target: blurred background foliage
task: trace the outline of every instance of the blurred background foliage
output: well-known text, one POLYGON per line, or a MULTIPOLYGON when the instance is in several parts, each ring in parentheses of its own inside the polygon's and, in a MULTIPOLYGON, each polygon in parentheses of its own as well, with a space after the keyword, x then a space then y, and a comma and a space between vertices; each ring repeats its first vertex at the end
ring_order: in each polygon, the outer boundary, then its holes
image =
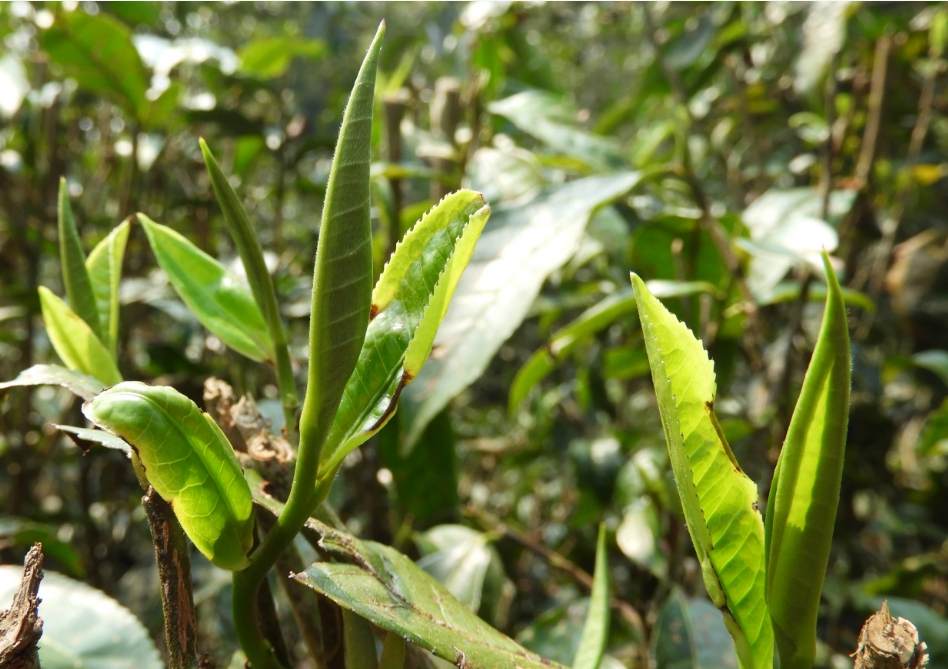
MULTIPOLYGON (((353 531, 407 552, 485 618, 539 653, 569 664, 584 620, 598 522, 609 529, 614 608, 607 666, 719 667, 736 666, 721 619, 706 600, 672 480, 627 276, 634 270, 704 341, 717 365, 719 415, 737 456, 765 494, 820 321, 825 288, 816 258, 823 247, 831 252, 846 286, 853 340, 853 398, 843 491, 820 623, 819 667, 846 667, 861 622, 883 597, 918 626, 938 667, 948 661, 948 230, 945 179, 948 174, 947 7, 929 3, 322 3, 19 2, 0 7, 0 380, 54 357, 39 318, 38 284, 61 293, 55 193, 64 174, 87 250, 137 210, 174 228, 241 274, 200 157, 199 136, 216 151, 256 224, 283 303, 299 380, 305 378, 308 299, 321 203, 345 97, 380 18, 389 23, 379 79, 372 183, 377 272, 398 238, 436 199, 462 185, 484 192, 494 211, 423 373, 404 393, 396 421, 347 460, 330 500, 353 531)), ((81 419, 72 396, 46 389, 10 391, 0 410, 0 549, 5 562, 16 563, 33 540, 43 540, 49 568, 86 581, 128 606, 162 645, 154 561, 137 483, 120 453, 82 454, 51 425, 81 419)), ((278 430, 282 421, 270 370, 229 353, 179 302, 135 225, 125 261, 120 364, 125 377, 173 385, 200 402, 203 379, 217 375, 255 398, 278 430)), ((195 554, 196 596, 205 648, 225 667, 234 649, 227 577, 195 554)))

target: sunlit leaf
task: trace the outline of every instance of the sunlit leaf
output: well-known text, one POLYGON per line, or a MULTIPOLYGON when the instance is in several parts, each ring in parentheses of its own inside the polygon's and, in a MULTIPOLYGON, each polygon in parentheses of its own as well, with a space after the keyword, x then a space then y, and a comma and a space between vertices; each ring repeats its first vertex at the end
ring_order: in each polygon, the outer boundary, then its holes
POLYGON ((714 368, 699 340, 649 292, 641 279, 633 273, 632 281, 670 457, 688 529, 700 563, 705 584, 712 601, 723 613, 726 626, 731 634, 743 669, 773 669, 773 631, 764 597, 765 565, 764 528, 758 508, 757 486, 741 471, 712 412, 717 390, 714 368))
POLYGON ((162 498, 170 503, 182 527, 198 549, 216 565, 224 569, 239 570, 250 564, 247 558, 253 539, 252 497, 232 447, 217 424, 188 398, 169 387, 150 386, 137 382, 124 382, 105 391, 83 405, 83 413, 94 424, 126 440, 135 450, 143 466, 148 480, 162 498))
POLYGON ((58 200, 58 223, 60 259, 67 299, 72 310, 86 322, 94 334, 102 341, 99 312, 89 273, 68 196, 66 181, 63 177, 60 181, 58 200))
POLYGON ((636 186, 643 178, 636 171, 581 179, 544 192, 530 202, 494 210, 465 273, 461 279, 435 341, 437 356, 427 362, 415 382, 406 388, 401 397, 401 426, 406 436, 406 446, 410 447, 430 420, 451 400, 481 375, 500 346, 522 322, 547 276, 566 262, 578 249, 586 224, 597 209, 623 195, 636 186))
POLYGON ((828 562, 839 499, 847 431, 851 374, 850 347, 846 312, 838 282, 828 257, 823 255, 829 286, 824 318, 818 339, 774 474, 767 514, 767 598, 782 666, 786 669, 811 669, 816 654, 816 627, 823 582, 828 562))
POLYGON ((313 39, 303 39, 286 36, 274 36, 257 38, 246 45, 237 53, 241 61, 240 70, 245 73, 262 78, 274 78, 282 76, 286 71, 295 57, 303 57, 313 60, 321 58, 326 53, 326 47, 324 41, 313 39))
POLYGON ((300 421, 301 450, 309 451, 308 445, 319 448, 329 432, 348 381, 359 359, 370 318, 373 270, 370 216, 370 155, 376 72, 385 27, 383 22, 376 34, 359 71, 344 114, 326 190, 315 263, 310 320, 308 384, 300 421))
POLYGON ((608 640, 610 612, 609 597, 608 555, 606 545, 606 531, 604 525, 600 525, 597 544, 596 559, 590 603, 579 647, 572 665, 573 669, 598 669, 608 640))
POLYGON ((447 196, 418 222, 399 244, 378 281, 372 296, 372 320, 368 328, 358 362, 347 385, 332 427, 321 454, 320 475, 332 469, 347 454, 381 428, 395 409, 401 391, 418 373, 430 352, 438 327, 490 213, 490 209, 478 193, 465 190, 447 196))
POLYGON ((272 361, 274 357, 273 347, 263 317, 252 296, 220 263, 199 249, 184 237, 167 227, 154 222, 142 213, 137 216, 144 229, 160 266, 164 270, 176 292, 203 325, 226 345, 251 359, 259 361, 272 361))
POLYGON ((121 280, 124 255, 130 229, 129 221, 125 221, 114 229, 93 249, 85 263, 89 274, 104 338, 113 354, 116 352, 119 326, 119 297, 118 293, 121 280))
POLYGON ((461 525, 448 524, 436 526, 416 536, 415 540, 422 555, 417 564, 442 584, 461 602, 465 604, 476 614, 480 608, 485 582, 492 560, 500 561, 500 557, 490 544, 490 537, 483 533, 461 525))
POLYGON ((54 348, 67 367, 97 379, 107 386, 121 382, 122 378, 110 353, 96 336, 86 322, 72 311, 63 300, 41 285, 38 290, 43 318, 47 333, 54 348))
MULTIPOLYGON (((42 636, 39 645, 39 660, 43 669, 161 669, 165 666, 161 659, 148 631, 130 611, 97 589, 83 583, 46 569, 40 587, 40 616, 43 622, 42 636)), ((0 566, 0 601, 9 603, 20 584, 24 568, 16 566, 0 566)))
POLYGON ((14 387, 44 385, 56 385, 64 388, 84 399, 90 399, 103 390, 105 386, 102 382, 90 375, 56 365, 35 365, 20 373, 14 380, 0 383, 0 390, 14 387))

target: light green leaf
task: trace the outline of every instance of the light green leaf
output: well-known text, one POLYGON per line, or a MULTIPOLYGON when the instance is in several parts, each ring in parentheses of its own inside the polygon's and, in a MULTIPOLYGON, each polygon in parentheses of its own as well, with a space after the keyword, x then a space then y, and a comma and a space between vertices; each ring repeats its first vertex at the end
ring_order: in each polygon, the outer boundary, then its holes
POLYGON ((86 266, 86 259, 83 251, 69 200, 65 178, 61 178, 58 199, 58 223, 60 258, 66 295, 72 310, 86 322, 94 334, 101 340, 100 319, 89 273, 86 266))
POLYGON ((55 385, 65 388, 76 395, 85 399, 90 399, 103 390, 105 386, 102 382, 92 376, 56 365, 35 365, 20 373, 14 380, 0 383, 0 390, 12 387, 43 385, 55 385))
POLYGON ((107 390, 83 404, 83 414, 96 425, 126 440, 138 454, 149 482, 172 507, 182 527, 198 549, 216 565, 224 569, 239 570, 248 565, 247 553, 253 544, 253 522, 251 494, 231 445, 215 422, 188 398, 169 387, 150 386, 136 382, 125 382, 107 390))
MULTIPOLYGON (((643 494, 636 497, 624 510, 622 520, 616 531, 616 542, 623 554, 636 564, 649 570, 660 580, 666 580, 668 569, 668 557, 659 547, 657 538, 662 536, 657 506, 649 496, 643 494)), ((639 477, 637 482, 644 489, 644 482, 635 462, 630 461, 620 471, 619 476, 623 486, 629 486, 631 476, 639 477)))
MULTIPOLYGON (((44 576, 40 586, 40 599, 39 614, 43 621, 43 632, 39 647, 39 661, 44 669, 162 669, 164 665, 148 632, 138 619, 127 609, 95 588, 52 571, 44 570, 44 576)), ((22 566, 0 566, 0 602, 10 602, 19 585, 23 572, 22 566)))
POLYGON ((116 353, 119 324, 119 303, 118 294, 121 278, 124 255, 130 229, 129 221, 124 221, 110 232, 93 250, 85 262, 89 275, 103 334, 107 337, 108 346, 114 357, 116 353))
POLYGON ((399 244, 379 279, 372 296, 372 320, 369 325, 357 364, 347 384, 333 424, 321 453, 320 476, 331 470, 350 452, 379 430, 394 412, 401 391, 418 373, 431 350, 435 335, 459 280, 474 250, 476 243, 491 211, 479 193, 464 190, 447 196, 418 222, 399 244))
POLYGON ((461 602, 468 606, 472 612, 478 613, 484 592, 485 581, 492 562, 502 567, 501 558, 490 544, 490 538, 483 533, 461 525, 448 524, 436 526, 416 536, 415 541, 422 555, 417 564, 446 588, 461 602))
POLYGON ((55 295, 47 288, 40 286, 38 290, 43 318, 47 333, 54 348, 67 367, 97 379, 107 386, 121 382, 122 378, 111 355, 84 320, 74 313, 63 300, 55 295))
POLYGON ((600 525, 597 544, 596 561, 589 608, 580 643, 572 667, 576 669, 598 669, 603 655, 608 637, 610 616, 609 597, 608 558, 606 544, 606 531, 604 525, 600 525))
POLYGON ((346 608, 342 609, 343 618, 345 653, 345 669, 378 669, 378 659, 376 653, 375 639, 370 624, 363 618, 346 608))
POLYGON ((687 525, 701 565, 705 584, 713 603, 721 610, 734 642, 743 669, 773 669, 773 631, 764 597, 765 579, 765 557, 763 524, 758 509, 757 486, 741 470, 724 438, 713 412, 716 384, 713 364, 695 336, 650 293, 641 279, 633 273, 632 281, 671 461, 687 525))
POLYGON ((817 342, 776 468, 767 512, 767 599, 783 669, 811 669, 816 650, 816 624, 823 583, 828 561, 839 498, 848 422, 851 372, 850 347, 846 312, 839 284, 828 257, 823 254, 828 283, 828 295, 823 322, 817 342))
POLYGON ((277 78, 284 74, 295 57, 303 57, 313 60, 318 60, 325 54, 326 49, 324 41, 313 39, 302 39, 284 36, 258 38, 248 44, 238 52, 241 62, 240 70, 245 73, 262 78, 277 78))
POLYGON ((451 663, 473 669, 562 669, 562 665, 548 661, 528 651, 480 619, 412 561, 394 549, 374 542, 362 541, 312 519, 306 525, 323 535, 321 544, 334 557, 345 562, 318 562, 296 576, 297 580, 384 629, 451 663))
POLYGON ((587 223, 595 211, 633 189, 643 179, 639 172, 626 172, 613 175, 585 178, 545 191, 529 202, 494 210, 466 271, 460 281, 435 341, 440 355, 426 363, 415 382, 402 393, 400 426, 404 431, 406 448, 410 448, 429 421, 455 397, 481 375, 498 349, 524 319, 547 276, 567 262, 579 247, 587 223))
POLYGON ((167 227, 156 223, 143 214, 138 215, 160 266, 167 274, 172 285, 180 297, 203 325, 226 345, 249 358, 259 361, 272 361, 274 357, 273 347, 263 317, 252 296, 220 263, 199 249, 181 235, 167 227))
POLYGON ((739 669, 733 643, 718 612, 712 604, 704 599, 687 599, 679 589, 675 588, 663 606, 652 634, 651 653, 656 669, 739 669))
POLYGON ((916 365, 921 368, 929 371, 936 375, 942 382, 948 385, 948 351, 937 349, 932 349, 919 352, 911 356, 911 361, 916 365))
POLYGON ((370 155, 376 72, 385 26, 383 21, 374 37, 358 74, 345 111, 326 190, 315 263, 310 320, 308 384, 300 422, 301 452, 320 448, 329 431, 347 383, 359 359, 370 318, 373 267, 370 216, 370 155))
POLYGON ((636 304, 631 289, 619 291, 606 297, 598 303, 588 309, 566 326, 554 333, 546 344, 535 352, 518 371, 511 386, 508 407, 509 412, 513 414, 532 388, 564 361, 577 346, 625 315, 636 312, 636 304))
POLYGON ((133 42, 130 29, 114 18, 104 13, 92 15, 82 11, 60 12, 53 26, 39 36, 40 44, 54 63, 63 69, 66 75, 75 78, 81 88, 117 102, 133 117, 140 120, 147 116, 149 102, 145 95, 150 83, 150 76, 133 42))
POLYGON ((378 666, 378 669, 403 669, 405 663, 406 649, 406 641, 399 635, 389 631, 386 636, 378 666))

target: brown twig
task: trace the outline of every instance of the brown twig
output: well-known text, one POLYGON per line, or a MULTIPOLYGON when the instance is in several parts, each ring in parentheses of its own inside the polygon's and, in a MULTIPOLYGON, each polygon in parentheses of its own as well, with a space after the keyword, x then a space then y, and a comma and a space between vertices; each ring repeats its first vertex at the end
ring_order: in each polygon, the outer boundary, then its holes
POLYGON ((169 504, 157 494, 150 486, 142 501, 153 539, 159 577, 169 669, 187 669, 198 665, 197 647, 196 617, 193 599, 189 556, 186 538, 169 504))
POLYGON ((37 595, 43 575, 42 567, 43 559, 42 546, 37 542, 27 554, 24 563, 24 572, 19 588, 15 594, 10 608, 0 612, 0 669, 40 669, 37 644, 40 640, 43 629, 43 623, 38 614, 38 607, 41 601, 37 595))
MULTIPOLYGON (((405 89, 400 89, 394 93, 385 97, 383 101, 387 160, 390 165, 395 166, 402 161, 402 143, 401 124, 411 94, 405 89)), ((390 177, 389 183, 392 194, 392 199, 387 243, 389 257, 394 253, 395 247, 401 236, 402 182, 401 177, 390 177)))
MULTIPOLYGON (((456 79, 449 77, 441 77, 435 83, 435 89, 431 104, 431 132, 456 148, 455 141, 455 135, 460 119, 461 110, 460 103, 460 84, 456 79)), ((450 192, 450 186, 439 179, 431 181, 430 192, 431 199, 436 202, 440 200, 450 192)), ((456 161, 451 158, 434 158, 434 168, 440 174, 450 174, 456 169, 456 161)))

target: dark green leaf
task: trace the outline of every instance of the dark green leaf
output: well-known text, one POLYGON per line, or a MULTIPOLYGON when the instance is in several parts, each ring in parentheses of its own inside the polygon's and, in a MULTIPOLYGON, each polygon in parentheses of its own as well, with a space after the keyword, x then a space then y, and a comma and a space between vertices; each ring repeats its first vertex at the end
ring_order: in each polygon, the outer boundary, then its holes
POLYGON ((345 669, 378 669, 378 659, 376 653, 375 640, 370 624, 366 620, 347 609, 342 610, 343 617, 345 652, 345 669))
POLYGON ((42 549, 45 556, 57 561, 73 576, 81 578, 87 574, 81 560, 75 549, 66 542, 58 538, 59 527, 48 524, 36 522, 24 518, 8 517, 0 517, 0 537, 5 545, 13 544, 22 547, 29 548, 38 542, 42 543, 42 549))
POLYGON ((84 399, 90 399, 103 390, 105 386, 101 381, 87 374, 55 365, 35 365, 20 373, 14 380, 0 383, 0 390, 12 387, 44 385, 56 385, 64 388, 84 399))
POLYGON ((258 361, 273 361, 274 352, 264 319, 252 296, 221 264, 195 246, 181 235, 167 227, 154 222, 142 213, 137 216, 144 229, 160 266, 167 273, 172 286, 202 324, 225 344, 241 354, 258 361))
POLYGON ((739 669, 733 643, 716 608, 705 599, 687 599, 679 589, 675 588, 663 606, 652 634, 651 653, 656 669, 739 669))
POLYGON ((68 196, 66 179, 61 177, 58 198, 58 222, 60 257, 66 296, 73 311, 84 320, 95 335, 102 341, 100 319, 90 277, 68 196))
POLYGON ((94 424, 126 440, 138 454, 149 482, 162 497, 171 504, 182 527, 200 551, 220 568, 239 571, 248 565, 247 553, 253 543, 253 521, 251 494, 232 447, 217 424, 188 398, 169 387, 150 386, 136 382, 125 382, 105 391, 83 405, 83 413, 94 424))

